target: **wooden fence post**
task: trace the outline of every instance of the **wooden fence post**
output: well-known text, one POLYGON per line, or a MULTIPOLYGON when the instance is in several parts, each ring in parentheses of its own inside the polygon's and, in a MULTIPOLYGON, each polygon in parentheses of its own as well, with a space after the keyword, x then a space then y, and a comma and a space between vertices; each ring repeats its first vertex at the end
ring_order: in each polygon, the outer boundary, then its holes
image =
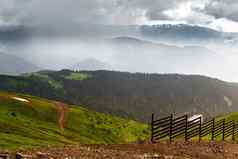
POLYGON ((199 143, 201 141, 201 137, 202 125, 202 119, 201 115, 199 119, 200 121, 199 125, 200 123, 199 128, 199 143))
POLYGON ((188 127, 188 115, 185 116, 186 121, 185 126, 185 141, 189 140, 188 139, 187 137, 188 133, 188 129, 187 131, 188 127))
POLYGON ((222 127, 223 133, 221 134, 223 134, 222 138, 223 142, 225 138, 225 119, 224 118, 222 122, 223 124, 222 123, 223 129, 222 127))
POLYGON ((215 127, 215 119, 213 117, 213 121, 211 122, 213 122, 212 129, 212 142, 214 139, 215 127))
POLYGON ((172 133, 173 129, 172 131, 173 127, 173 114, 171 114, 170 119, 170 129, 169 136, 170 144, 172 141, 172 133))
POLYGON ((151 142, 154 143, 154 114, 152 112, 151 123, 151 142))
POLYGON ((232 140, 235 141, 235 121, 233 119, 232 126, 232 140))
POLYGON ((236 141, 235 140, 237 133, 237 128, 236 121, 234 120, 227 122, 226 123, 226 119, 223 119, 216 122, 215 118, 207 122, 203 123, 202 122, 202 117, 197 118, 191 121, 188 121, 188 115, 181 116, 174 119, 173 114, 167 117, 162 118, 158 120, 155 119, 154 113, 152 113, 151 120, 151 142, 152 144, 156 143, 156 140, 160 140, 161 138, 168 137, 168 134, 170 143, 171 143, 174 137, 180 136, 184 134, 185 136, 185 142, 186 142, 191 138, 198 136, 199 138, 199 142, 201 142, 203 136, 208 135, 211 131, 211 140, 214 141, 216 137, 222 135, 222 139, 224 142, 226 137, 230 137, 232 134, 232 141, 236 141), (160 131, 162 131, 162 135, 161 136, 160 131), (169 135, 168 133, 168 128, 169 129, 169 135), (184 127, 184 123, 185 125, 185 130, 184 127), (184 122, 185 119, 185 124, 184 122))

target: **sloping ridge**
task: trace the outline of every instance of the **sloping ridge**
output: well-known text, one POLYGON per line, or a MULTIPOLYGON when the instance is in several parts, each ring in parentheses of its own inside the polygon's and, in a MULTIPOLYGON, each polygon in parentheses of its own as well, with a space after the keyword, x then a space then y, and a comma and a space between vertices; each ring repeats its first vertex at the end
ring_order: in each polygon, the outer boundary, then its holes
POLYGON ((172 112, 178 114, 188 113, 192 115, 195 114, 202 114, 206 118, 210 118, 216 116, 238 111, 238 85, 235 83, 230 83, 203 76, 195 75, 163 74, 153 74, 133 73, 110 71, 84 71, 76 72, 68 70, 64 70, 60 71, 39 72, 40 76, 15 77, 11 76, 0 76, 0 89, 3 90, 30 94, 53 100, 57 100, 76 105, 81 104, 85 107, 95 111, 134 119, 145 122, 149 121, 152 113, 153 113, 159 116, 167 116, 172 112))
POLYGON ((28 95, 11 93, 0 92, 0 149, 15 149, 24 148, 41 147, 49 145, 66 145, 102 143, 122 143, 135 142, 139 140, 143 140, 149 136, 149 129, 146 125, 133 121, 115 117, 95 112, 93 112, 81 107, 68 105, 57 101, 53 101, 28 95))

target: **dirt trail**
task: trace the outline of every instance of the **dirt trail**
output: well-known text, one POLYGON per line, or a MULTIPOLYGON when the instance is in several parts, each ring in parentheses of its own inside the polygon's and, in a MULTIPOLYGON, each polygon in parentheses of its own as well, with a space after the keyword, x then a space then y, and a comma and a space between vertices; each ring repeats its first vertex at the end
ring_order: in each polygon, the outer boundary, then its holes
POLYGON ((168 143, 148 144, 124 144, 102 145, 87 145, 71 146, 59 147, 40 149, 33 151, 24 151, 20 153, 29 156, 25 158, 29 158, 45 158, 64 159, 68 158, 93 159, 123 159, 121 158, 130 159, 238 159, 238 144, 233 143, 219 142, 200 142, 202 143, 194 142, 179 142, 181 141, 170 144, 168 143))
POLYGON ((67 120, 67 116, 69 109, 69 108, 66 104, 59 102, 55 102, 56 108, 59 114, 58 123, 61 130, 64 130, 66 121, 67 120))

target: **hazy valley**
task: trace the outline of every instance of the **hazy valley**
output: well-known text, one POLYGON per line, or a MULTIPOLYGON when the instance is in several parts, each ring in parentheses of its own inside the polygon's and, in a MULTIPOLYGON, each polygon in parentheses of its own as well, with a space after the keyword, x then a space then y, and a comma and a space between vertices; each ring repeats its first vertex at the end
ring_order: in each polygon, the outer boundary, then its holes
POLYGON ((0 0, 0 158, 44 158, 55 159, 85 158, 143 159, 147 158, 178 159, 232 159, 238 157, 238 72, 237 68, 238 52, 238 3, 234 1, 204 0, 180 0, 157 1, 141 0, 115 0, 111 1, 101 0, 97 1, 89 0, 60 0, 42 1, 30 0, 26 1, 8 0, 0 0))

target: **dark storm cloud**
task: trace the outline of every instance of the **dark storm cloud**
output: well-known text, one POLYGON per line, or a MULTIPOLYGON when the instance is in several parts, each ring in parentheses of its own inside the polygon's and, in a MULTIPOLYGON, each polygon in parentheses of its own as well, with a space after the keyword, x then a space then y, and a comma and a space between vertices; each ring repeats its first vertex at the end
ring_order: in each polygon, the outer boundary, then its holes
MULTIPOLYGON (((121 0, 119 4, 124 7, 131 8, 139 8, 145 11, 145 15, 148 19, 149 20, 176 20, 178 19, 176 14, 172 17, 166 15, 164 12, 170 10, 174 10, 178 9, 181 5, 187 5, 189 2, 189 8, 184 8, 184 10, 190 10, 189 15, 183 16, 182 19, 188 22, 193 21, 194 21, 195 24, 197 19, 198 22, 202 22, 201 19, 212 19, 212 18, 217 19, 224 18, 235 21, 238 21, 238 1, 236 0, 165 0, 121 0)), ((204 23, 208 21, 204 20, 204 23)))
POLYGON ((226 18, 234 21, 238 21, 238 1, 236 0, 211 0, 211 1, 207 3, 204 9, 204 12, 210 15, 212 15, 216 18, 226 18))
POLYGON ((139 18, 143 18, 145 15, 149 20, 160 19, 165 19, 166 17, 162 12, 168 9, 176 8, 176 5, 186 0, 166 0, 166 4, 164 0, 39 0, 0 0, 0 19, 2 23, 19 23, 35 25, 39 24, 43 25, 46 24, 52 25, 62 23, 62 25, 66 25, 70 23, 87 23, 118 24, 116 23, 122 24, 133 23, 139 18))
MULTIPOLYGON (((148 21, 164 20, 179 21, 185 21, 189 23, 201 23, 205 24, 210 22, 213 19, 226 18, 234 21, 238 21, 238 1, 232 0, 160 0, 0 0, 0 26, 21 25, 26 25, 64 27, 80 24, 125 24, 123 25, 141 23, 148 21), (186 5, 191 4, 183 11, 189 10, 185 15, 180 16, 176 11, 181 5, 186 5), (175 10, 172 16, 164 13, 167 11, 172 11, 175 10)), ((179 9, 182 13, 183 10, 179 9)))
POLYGON ((61 23, 61 25, 66 25, 69 23, 74 23, 78 22, 85 23, 95 23, 103 21, 104 15, 109 9, 113 8, 113 2, 109 1, 110 3, 101 2, 97 0, 39 0, 41 1, 35 0, 0 0, 0 21, 2 24, 7 23, 11 23, 15 24, 17 23, 27 25, 60 25, 57 23, 61 23))
POLYGON ((145 11, 146 14, 144 15, 150 20, 159 20, 168 19, 164 13, 163 12, 167 10, 175 8, 180 4, 189 0, 165 0, 167 1, 161 0, 120 0, 120 6, 123 6, 129 8, 138 8, 145 11))
POLYGON ((24 8, 25 0, 22 0, 20 4, 19 1, 13 0, 0 0, 0 26, 15 26, 20 24, 24 16, 22 11, 24 8))

